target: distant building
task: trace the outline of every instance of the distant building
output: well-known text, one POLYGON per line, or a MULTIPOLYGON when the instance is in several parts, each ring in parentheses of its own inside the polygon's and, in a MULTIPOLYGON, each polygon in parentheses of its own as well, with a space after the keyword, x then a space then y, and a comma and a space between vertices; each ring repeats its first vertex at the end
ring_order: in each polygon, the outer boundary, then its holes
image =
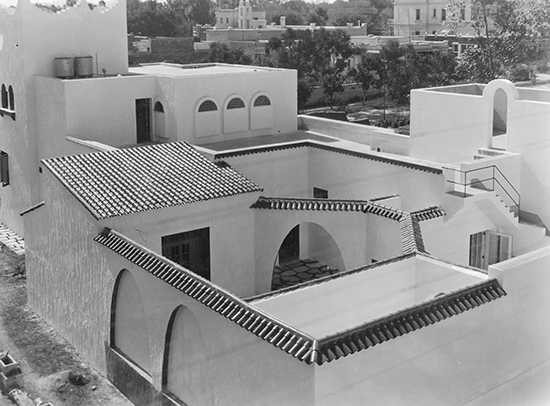
MULTIPOLYGON (((425 34, 434 34, 449 31, 449 26, 445 24, 449 19, 446 8, 448 4, 448 0, 428 0, 424 1, 412 0, 394 0, 394 19, 389 21, 393 27, 393 35, 398 36, 404 36, 409 38, 422 39, 425 34)), ((466 0, 465 7, 461 12, 461 19, 465 22, 455 30, 454 34, 464 35, 468 35, 474 32, 473 28, 469 24, 472 18, 473 4, 472 0, 466 0)), ((495 6, 489 4, 487 12, 490 16, 496 12, 495 6)))
POLYGON ((244 29, 260 29, 266 26, 266 11, 258 11, 254 10, 249 1, 240 0, 238 8, 232 9, 216 9, 215 14, 216 22, 215 27, 221 29, 235 28, 244 29))

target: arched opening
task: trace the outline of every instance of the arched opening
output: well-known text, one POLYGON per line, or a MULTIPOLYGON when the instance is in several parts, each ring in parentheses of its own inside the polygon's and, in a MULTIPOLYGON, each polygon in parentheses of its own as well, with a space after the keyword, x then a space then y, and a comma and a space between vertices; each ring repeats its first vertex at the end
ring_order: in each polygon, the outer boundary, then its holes
POLYGON ((179 306, 172 313, 168 324, 166 333, 162 380, 163 391, 170 396, 189 404, 213 404, 214 401, 209 383, 204 377, 203 368, 207 365, 205 361, 208 357, 198 321, 190 310, 184 306, 179 306))
POLYGON ((161 102, 157 101, 154 106, 153 113, 154 111, 154 129, 156 137, 166 138, 166 117, 163 106, 161 102))
POLYGON ((493 112, 492 147, 495 148, 506 149, 505 137, 507 130, 508 96, 502 88, 496 89, 493 99, 493 112))
POLYGON ((273 107, 270 98, 266 95, 262 94, 252 99, 254 100, 252 104, 250 118, 251 116, 250 126, 251 130, 264 129, 269 129, 273 127, 273 107))
POLYGON ((221 133, 220 112, 216 103, 212 99, 207 99, 199 102, 195 117, 195 137, 201 137, 217 135, 221 133))
POLYGON ((150 364, 150 354, 146 320, 143 305, 138 287, 131 273, 127 270, 122 270, 117 278, 114 289, 111 307, 111 330, 110 335, 112 348, 136 365, 149 374, 151 369, 150 364))
POLYGON ((8 96, 7 92, 6 87, 3 83, 1 89, 1 107, 4 109, 8 109, 8 96))
POLYGON ((224 113, 224 127, 223 129, 224 133, 231 133, 235 132, 244 131, 248 129, 248 122, 249 120, 247 111, 246 106, 242 98, 238 97, 231 97, 227 103, 224 113))
POLYGON ((9 108, 10 110, 15 111, 14 94, 12 86, 10 85, 8 89, 9 108))
POLYGON ((343 257, 335 241, 326 229, 316 223, 304 222, 292 228, 283 240, 279 248, 277 257, 273 269, 271 289, 276 290, 333 274, 345 269, 343 257))

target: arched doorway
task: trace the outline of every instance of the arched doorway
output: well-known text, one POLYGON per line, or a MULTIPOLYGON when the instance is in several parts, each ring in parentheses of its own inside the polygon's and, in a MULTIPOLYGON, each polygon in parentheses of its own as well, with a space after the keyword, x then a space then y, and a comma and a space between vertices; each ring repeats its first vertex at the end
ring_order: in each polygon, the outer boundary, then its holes
POLYGON ((214 400, 209 382, 205 380, 203 370, 206 366, 208 357, 198 321, 190 309, 184 306, 178 306, 172 313, 167 328, 166 334, 162 381, 163 389, 168 396, 173 397, 188 404, 214 404, 214 400))
POLYGON ((304 222, 292 228, 285 237, 279 248, 277 258, 273 268, 271 290, 276 290, 333 274, 345 269, 344 261, 340 251, 334 239, 326 229, 318 224, 310 222, 304 222))
POLYGON ((501 88, 496 90, 493 99, 492 141, 491 146, 498 149, 506 149, 506 139, 508 115, 508 97, 505 91, 501 88))

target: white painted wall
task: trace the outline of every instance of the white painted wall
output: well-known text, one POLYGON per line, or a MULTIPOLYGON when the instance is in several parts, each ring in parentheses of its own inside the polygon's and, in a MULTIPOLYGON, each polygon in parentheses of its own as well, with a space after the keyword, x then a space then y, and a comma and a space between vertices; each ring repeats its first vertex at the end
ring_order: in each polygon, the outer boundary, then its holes
MULTIPOLYGON (((521 258, 516 258, 501 264, 507 296, 485 305, 369 349, 315 368, 315 404, 319 406, 341 404, 352 406, 364 404, 366 398, 377 404, 423 405, 432 404, 461 405, 484 394, 518 376, 547 359, 550 353, 550 325, 545 322, 550 301, 546 292, 550 289, 550 279, 547 271, 550 251, 548 247, 521 258)), ((510 404, 522 404, 522 394, 518 393, 516 399, 510 399, 510 404)))
POLYGON ((411 91, 410 157, 454 164, 466 160, 470 160, 480 147, 487 147, 487 135, 489 131, 488 108, 481 95, 451 93, 446 87, 444 92, 431 89, 416 89, 411 91))

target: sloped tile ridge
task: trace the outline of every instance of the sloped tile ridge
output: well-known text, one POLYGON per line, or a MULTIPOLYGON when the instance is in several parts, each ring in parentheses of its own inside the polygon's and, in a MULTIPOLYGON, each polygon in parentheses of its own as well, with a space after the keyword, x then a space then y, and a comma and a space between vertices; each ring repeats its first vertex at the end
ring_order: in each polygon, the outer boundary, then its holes
POLYGON ((411 216, 419 221, 423 221, 441 217, 445 216, 445 211, 439 205, 435 205, 416 211, 410 212, 411 216))
POLYGON ((218 152, 213 154, 215 159, 222 159, 232 157, 277 151, 303 147, 307 147, 316 148, 359 158, 371 160, 408 168, 440 175, 444 174, 440 166, 430 165, 428 163, 414 162, 404 156, 390 156, 390 154, 384 154, 384 155, 355 150, 351 148, 343 148, 343 147, 312 140, 306 141, 294 141, 287 143, 264 146, 250 147, 223 152, 218 152))
POLYGON ((259 186, 236 171, 230 168, 219 167, 201 155, 187 142, 175 142, 108 151, 67 156, 42 160, 44 165, 87 209, 97 220, 215 199, 263 190, 259 186))
POLYGON ((408 254, 395 257, 379 261, 375 263, 358 267, 348 270, 341 271, 337 273, 314 279, 291 286, 273 291, 267 292, 244 299, 246 302, 253 303, 269 298, 283 295, 289 292, 301 290, 313 286, 325 283, 335 279, 339 279, 347 276, 377 268, 393 263, 399 262, 414 257, 418 254, 414 252, 408 254))
POLYGON ((490 279, 447 294, 442 294, 433 299, 414 306, 409 307, 384 317, 373 320, 369 322, 319 340, 317 363, 319 365, 336 360, 407 334, 470 310, 505 296, 505 292, 496 279, 490 279))
POLYGON ((423 241, 421 230, 418 219, 412 216, 408 213, 403 213, 403 214, 399 221, 400 230, 403 253, 406 254, 413 252, 417 252, 426 253, 423 241))
POLYGON ((250 208, 257 209, 286 210, 324 211, 355 212, 370 213, 399 221, 405 212, 366 200, 333 199, 315 198, 288 198, 268 197, 260 196, 257 201, 250 206, 250 208))
POLYGON ((102 152, 107 151, 117 150, 118 148, 105 144, 94 141, 85 140, 74 137, 69 136, 65 136, 65 140, 79 145, 90 149, 94 151, 102 152))
POLYGON ((316 342, 312 337, 289 326, 209 281, 160 255, 144 247, 112 229, 106 228, 95 237, 95 241, 118 254, 207 307, 265 341, 266 341, 295 358, 308 364, 315 362, 315 355, 316 342))

